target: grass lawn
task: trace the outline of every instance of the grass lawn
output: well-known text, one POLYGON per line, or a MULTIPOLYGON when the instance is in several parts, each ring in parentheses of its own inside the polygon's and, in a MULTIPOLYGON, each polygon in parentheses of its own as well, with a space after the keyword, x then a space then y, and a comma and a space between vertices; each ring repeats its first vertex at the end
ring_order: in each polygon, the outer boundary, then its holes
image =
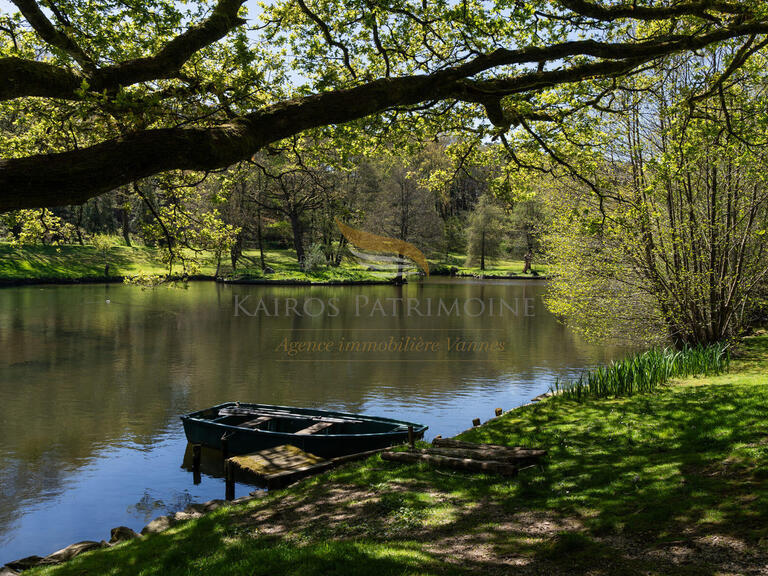
MULTIPOLYGON (((41 281, 67 281, 109 279, 104 275, 105 257, 92 246, 67 245, 55 246, 30 245, 19 247, 0 242, 0 282, 41 281)), ((239 264, 237 272, 233 273, 228 257, 223 259, 220 274, 254 280, 316 282, 358 282, 381 281, 381 277, 372 274, 365 268, 356 263, 345 259, 339 267, 328 267, 312 273, 301 270, 293 250, 283 249, 265 250, 265 261, 275 272, 265 275, 260 266, 258 250, 247 250, 239 264)), ((109 278, 116 278, 141 274, 164 275, 168 271, 160 250, 141 246, 128 247, 115 238, 115 244, 108 250, 109 278)), ((490 263, 486 271, 460 266, 466 259, 462 255, 450 254, 447 259, 430 263, 435 272, 439 272, 455 266, 461 275, 505 276, 520 273, 523 268, 523 261, 500 260, 490 263)), ((213 277, 216 271, 216 263, 212 254, 204 253, 197 256, 199 267, 195 274, 213 277)), ((174 274, 181 275, 183 271, 178 262, 174 267, 174 274)), ((546 274, 546 268, 534 267, 541 274, 546 274)))
MULTIPOLYGON (((466 256, 458 253, 449 253, 438 259, 434 260, 430 259, 430 266, 435 268, 436 271, 453 267, 458 268, 458 275, 477 276, 482 275, 487 278, 500 277, 505 276, 522 274, 524 268, 524 264, 523 260, 518 260, 502 258, 488 259, 486 263, 486 270, 481 270, 479 266, 466 266, 466 256)), ((537 263, 535 259, 532 263, 532 270, 541 275, 548 275, 548 267, 544 264, 537 263)))
MULTIPOLYGON (((41 279, 46 280, 72 280, 86 278, 104 278, 105 262, 103 255, 92 246, 67 245, 57 246, 48 246, 36 245, 15 247, 7 243, 0 243, 0 280, 12 281, 41 279)), ((129 247, 121 245, 115 245, 109 250, 108 259, 110 266, 110 276, 125 276, 142 272, 152 274, 163 274, 166 270, 158 251, 143 247, 129 247)))
MULTIPOLYGON (((53 246, 34 245, 15 247, 7 243, 0 243, 0 280, 9 282, 26 280, 69 281, 85 279, 104 279, 105 257, 92 246, 67 245, 53 246)), ((346 264, 338 268, 328 268, 312 273, 301 271, 293 250, 270 250, 265 253, 267 263, 276 271, 266 276, 258 266, 258 251, 247 251, 238 270, 239 275, 259 279, 320 282, 341 281, 379 280, 366 271, 346 264)), ((117 242, 109 249, 107 258, 111 278, 146 274, 163 275, 168 272, 167 265, 163 262, 161 250, 140 246, 129 247, 117 242)), ((210 254, 204 253, 197 256, 199 267, 194 274, 213 277, 216 270, 215 258, 210 254)), ((231 266, 227 258, 222 260, 221 274, 232 274, 231 266)), ((173 274, 181 275, 183 270, 180 264, 175 264, 173 274)))
POLYGON ((294 575, 513 574, 673 575, 758 574, 768 566, 768 336, 748 338, 729 375, 683 381, 654 394, 579 403, 554 398, 510 412, 462 435, 465 440, 545 447, 550 451, 548 467, 524 469, 516 480, 449 472, 420 465, 398 465, 375 457, 314 478, 243 505, 227 507, 155 535, 76 558, 68 564, 30 572, 37 575, 130 574, 294 575))

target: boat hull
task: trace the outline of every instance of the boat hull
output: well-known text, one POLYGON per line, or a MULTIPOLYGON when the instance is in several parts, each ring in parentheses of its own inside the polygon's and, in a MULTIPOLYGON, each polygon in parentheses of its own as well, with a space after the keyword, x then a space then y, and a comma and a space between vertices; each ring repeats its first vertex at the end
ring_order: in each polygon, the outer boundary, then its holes
POLYGON ((205 413, 222 408, 234 406, 233 402, 181 417, 188 442, 202 445, 219 450, 222 450, 222 437, 227 436, 227 450, 230 455, 245 454, 285 444, 290 444, 312 454, 325 458, 330 458, 383 448, 408 442, 408 425, 413 426, 415 439, 421 438, 426 430, 426 426, 384 418, 375 418, 351 414, 277 406, 237 404, 241 407, 280 409, 300 411, 308 417, 321 418, 325 416, 340 418, 358 418, 364 428, 366 424, 375 429, 391 427, 396 429, 362 433, 315 434, 303 435, 273 430, 250 429, 205 418, 205 413))

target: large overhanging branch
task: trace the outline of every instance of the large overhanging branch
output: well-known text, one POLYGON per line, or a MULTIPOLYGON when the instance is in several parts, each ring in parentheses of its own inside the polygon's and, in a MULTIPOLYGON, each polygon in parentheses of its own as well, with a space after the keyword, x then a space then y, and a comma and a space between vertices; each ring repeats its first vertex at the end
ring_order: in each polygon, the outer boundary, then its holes
MULTIPOLYGON (((340 89, 275 104, 216 127, 191 127, 144 130, 81 149, 61 153, 0 160, 0 210, 74 204, 142 178, 170 170, 208 170, 225 167, 250 156, 267 145, 315 127, 348 122, 385 111, 443 100, 458 100, 483 104, 493 122, 502 127, 518 120, 504 112, 500 99, 510 95, 536 91, 563 84, 626 74, 648 62, 681 51, 696 50, 724 40, 768 34, 768 22, 748 21, 715 28, 707 33, 691 36, 670 35, 639 42, 602 42, 586 40, 512 50, 500 49, 458 65, 429 74, 378 79, 347 89, 340 89), (500 68, 517 65, 530 69, 493 78, 480 76, 500 68), (556 63, 561 67, 547 71, 544 63, 556 63)), ((11 58, 0 59, 0 72, 11 80, 0 88, 0 98, 14 98, 14 89, 37 96, 74 98, 85 76, 93 88, 131 84, 175 73, 189 56, 239 23, 236 14, 242 0, 221 0, 207 21, 180 35, 153 57, 127 62, 81 75, 46 64, 11 58)))
POLYGON ((203 48, 218 41, 235 28, 245 23, 245 20, 237 16, 238 10, 245 0, 219 0, 212 14, 204 21, 190 28, 169 42, 157 53, 151 57, 139 58, 101 69, 94 75, 95 89, 113 86, 125 86, 136 83, 175 76, 180 68, 190 57, 203 48))
POLYGON ((30 96, 67 99, 76 97, 77 90, 81 87, 84 78, 72 72, 44 62, 40 62, 16 57, 0 58, 0 101, 9 100, 23 96, 30 96))
MULTIPOLYGON (((85 80, 90 90, 99 92, 146 81, 175 76, 186 60, 203 47, 220 39, 230 30, 244 21, 235 16, 243 0, 221 0, 207 21, 191 28, 170 42, 154 56, 136 59, 95 70, 87 76, 47 64, 13 57, 0 58, 0 77, 9 78, 5 84, 0 83, 0 101, 30 96, 54 97, 65 99, 82 99, 81 85, 85 80)), ((678 50, 694 50, 719 41, 746 35, 765 33, 768 24, 758 21, 723 27, 706 34, 696 36, 682 35, 669 35, 640 42, 603 42, 592 40, 572 41, 543 46, 531 46, 515 50, 499 49, 454 68, 456 73, 466 77, 500 66, 547 62, 578 56, 612 59, 640 58, 665 55, 678 50)))
POLYGON ((248 157, 266 145, 315 127, 347 122, 400 106, 411 106, 428 101, 455 99, 477 102, 590 78, 607 77, 628 72, 635 67, 658 56, 653 51, 648 57, 587 63, 559 70, 523 73, 508 79, 474 81, 464 78, 457 68, 426 75, 376 80, 354 88, 328 92, 274 105, 225 125, 209 128, 180 128, 147 130, 74 151, 0 161, 0 210, 30 207, 76 204, 135 180, 172 169, 209 170, 226 166, 248 157))
POLYGON ((669 6, 645 6, 639 5, 635 2, 605 6, 598 2, 583 0, 559 0, 560 4, 575 13, 588 18, 604 21, 611 21, 624 18, 630 18, 636 20, 648 20, 652 21, 685 16, 694 16, 709 18, 714 13, 734 15, 751 15, 751 10, 742 3, 735 1, 711 0, 698 0, 673 3, 669 6))

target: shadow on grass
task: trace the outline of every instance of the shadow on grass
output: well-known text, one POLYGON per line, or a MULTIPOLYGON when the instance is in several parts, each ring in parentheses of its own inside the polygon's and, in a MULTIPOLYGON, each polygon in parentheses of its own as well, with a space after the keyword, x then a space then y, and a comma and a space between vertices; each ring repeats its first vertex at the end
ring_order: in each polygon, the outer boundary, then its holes
POLYGON ((768 386, 723 385, 673 388, 654 395, 579 404, 555 400, 524 408, 464 434, 464 439, 502 444, 546 447, 550 453, 548 467, 523 470, 516 480, 448 472, 421 465, 394 465, 377 457, 329 473, 247 505, 190 522, 177 530, 82 558, 49 573, 62 574, 376 574, 649 574, 712 575, 722 573, 758 574, 767 565, 764 543, 768 537, 768 421, 768 386))
POLYGON ((8 245, 0 245, 0 276, 5 279, 15 280, 43 278, 48 279, 70 279, 104 277, 106 263, 110 264, 110 276, 118 276, 131 271, 136 264, 147 264, 155 267, 159 262, 151 262, 157 256, 145 249, 121 247, 111 247, 106 259, 94 246, 32 246, 19 248, 8 245))

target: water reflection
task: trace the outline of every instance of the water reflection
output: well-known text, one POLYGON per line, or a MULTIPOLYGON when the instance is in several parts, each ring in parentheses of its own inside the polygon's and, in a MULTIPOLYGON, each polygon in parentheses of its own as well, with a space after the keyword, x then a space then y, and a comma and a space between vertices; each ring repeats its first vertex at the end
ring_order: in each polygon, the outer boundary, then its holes
POLYGON ((151 516, 184 508, 188 502, 223 497, 221 481, 205 477, 198 486, 179 465, 186 446, 178 415, 229 400, 316 407, 381 415, 429 424, 429 435, 451 435, 469 426, 473 417, 490 418, 494 408, 518 405, 546 390, 554 377, 618 355, 621 351, 587 345, 555 321, 542 305, 543 285, 521 282, 435 281, 404 286, 330 287, 225 286, 202 282, 183 289, 142 290, 120 285, 29 287, 0 290, 0 563, 31 554, 45 554, 77 540, 106 538, 110 528, 121 524, 140 529, 151 516), (446 345, 433 352, 400 351, 309 353, 289 357, 279 348, 282 341, 380 342, 416 336, 428 340, 504 341, 504 350, 452 351, 446 345), (426 299, 463 302, 470 299, 530 303, 531 314, 425 315, 426 299), (287 299, 296 300, 299 311, 309 298, 325 302, 335 299, 339 314, 245 314, 236 307, 246 297, 250 313, 259 299, 284 305, 287 299), (399 298, 406 304, 387 315, 370 312, 376 299, 386 303, 399 298), (407 299, 419 300, 422 314, 408 313, 407 299), (355 311, 360 296, 368 298, 368 306, 355 311))

